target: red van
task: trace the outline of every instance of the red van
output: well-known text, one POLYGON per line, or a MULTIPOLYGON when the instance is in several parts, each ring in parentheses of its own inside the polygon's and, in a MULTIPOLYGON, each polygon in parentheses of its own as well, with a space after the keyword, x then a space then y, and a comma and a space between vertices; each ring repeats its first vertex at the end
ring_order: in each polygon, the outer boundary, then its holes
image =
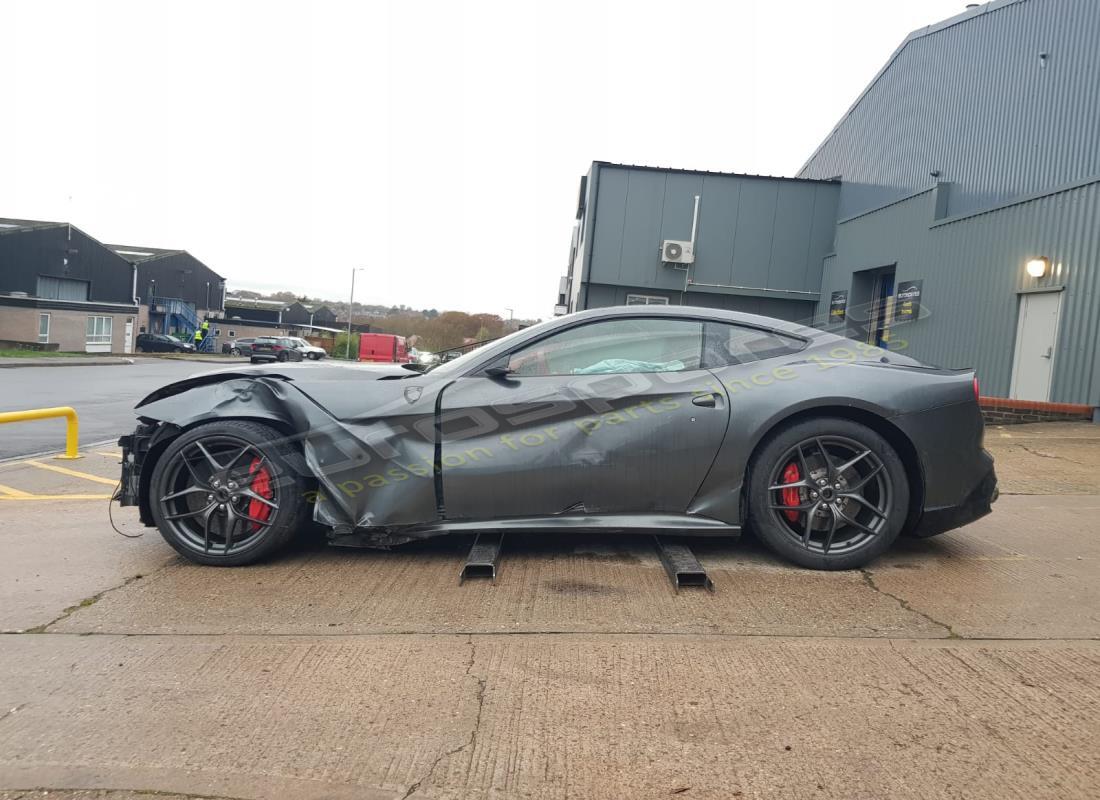
POLYGON ((378 363, 406 363, 410 361, 404 337, 391 334, 373 333, 360 334, 358 361, 362 361, 378 363))

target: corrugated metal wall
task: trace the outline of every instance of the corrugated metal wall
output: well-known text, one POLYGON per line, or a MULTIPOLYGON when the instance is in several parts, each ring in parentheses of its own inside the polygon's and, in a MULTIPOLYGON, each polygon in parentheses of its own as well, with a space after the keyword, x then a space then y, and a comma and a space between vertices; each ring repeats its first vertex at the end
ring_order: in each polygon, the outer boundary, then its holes
POLYGON ((680 291, 664 291, 638 287, 591 284, 586 287, 589 308, 605 307, 628 304, 628 295, 639 294, 651 297, 664 297, 672 306, 678 304, 739 311, 773 317, 811 325, 815 306, 813 301, 717 293, 687 292, 681 300, 680 291))
POLYGON ((924 189, 936 181, 929 172, 939 171, 938 180, 955 183, 946 213, 963 214, 1008 199, 1100 175, 1100 86, 1100 3, 1095 0, 1004 0, 979 7, 907 40, 845 118, 799 173, 803 178, 843 177, 839 215, 842 219, 924 189))
POLYGON ((896 280, 923 279, 922 304, 929 316, 893 328, 893 342, 905 341, 905 353, 948 367, 977 366, 985 394, 1008 397, 1014 351, 1019 292, 1041 287, 1065 286, 1051 400, 1100 405, 1100 201, 1100 181, 1074 189, 963 218, 935 221, 935 194, 929 191, 844 223, 837 227, 836 256, 826 260, 818 318, 823 319, 830 292, 851 288, 855 272, 896 264, 896 280), (1037 255, 1051 258, 1052 274, 1038 281, 1025 275, 1025 261, 1037 255))
POLYGON ((102 244, 75 228, 70 229, 64 225, 9 232, 0 236, 0 292, 23 291, 33 296, 38 290, 38 275, 89 282, 88 300, 115 303, 132 303, 133 268, 126 260, 102 244))
MULTIPOLYGON (((695 290, 731 295, 741 294, 814 301, 819 287, 821 258, 831 248, 839 185, 818 182, 595 165, 590 185, 599 189, 585 210, 583 250, 591 249, 585 280, 588 284, 636 287, 678 293, 685 287, 685 273, 662 262, 660 249, 663 239, 690 240, 695 194, 701 197, 696 249, 690 277, 695 284, 716 284, 695 290)), ((585 307, 597 305, 590 299, 585 307)))

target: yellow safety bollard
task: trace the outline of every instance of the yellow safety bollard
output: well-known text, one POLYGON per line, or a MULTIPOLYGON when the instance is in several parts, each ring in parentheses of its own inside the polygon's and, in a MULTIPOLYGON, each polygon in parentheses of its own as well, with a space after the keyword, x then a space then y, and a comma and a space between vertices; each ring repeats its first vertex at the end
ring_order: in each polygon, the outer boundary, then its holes
POLYGON ((51 407, 53 408, 34 409, 22 411, 0 412, 0 424, 13 422, 28 421, 61 417, 65 417, 67 421, 66 432, 66 450, 64 454, 55 457, 64 460, 72 460, 81 458, 78 452, 78 439, 79 433, 77 412, 71 407, 51 407))

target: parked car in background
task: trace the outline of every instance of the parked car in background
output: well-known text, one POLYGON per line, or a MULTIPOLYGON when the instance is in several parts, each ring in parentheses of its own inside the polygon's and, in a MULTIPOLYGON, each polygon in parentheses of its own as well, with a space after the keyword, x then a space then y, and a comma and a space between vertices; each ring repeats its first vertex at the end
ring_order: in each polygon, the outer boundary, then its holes
POLYGON ((325 358, 328 353, 322 348, 311 344, 307 341, 298 337, 290 337, 296 348, 301 352, 303 356, 312 360, 319 360, 325 358))
POLYGON ((221 350, 223 354, 228 354, 236 356, 251 353, 252 345, 256 339, 252 338, 240 338, 223 343, 221 350))
POLYGON ((405 337, 392 334, 374 333, 365 333, 360 335, 358 361, 377 363, 408 363, 410 359, 406 345, 405 337))
POLYGON ((144 333, 137 336, 134 349, 139 353, 172 352, 195 352, 194 344, 187 342, 183 342, 168 335, 148 333, 144 333))
POLYGON ((253 341, 250 362, 257 363, 272 361, 286 362, 291 361, 302 361, 305 355, 299 350, 290 337, 258 337, 253 341))

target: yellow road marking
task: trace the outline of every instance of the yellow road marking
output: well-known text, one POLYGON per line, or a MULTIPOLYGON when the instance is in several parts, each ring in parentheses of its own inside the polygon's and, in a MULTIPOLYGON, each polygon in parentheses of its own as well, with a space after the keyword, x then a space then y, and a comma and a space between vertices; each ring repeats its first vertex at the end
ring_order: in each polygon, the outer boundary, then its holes
POLYGON ((47 501, 70 500, 97 500, 110 499, 112 495, 106 494, 99 495, 93 494, 74 494, 72 495, 18 495, 14 496, 4 495, 0 495, 0 502, 7 501, 47 501))
POLYGON ((112 486, 117 485, 119 481, 116 479, 106 478, 66 468, 31 460, 27 460, 22 463, 43 469, 104 484, 112 486))
POLYGON ((11 499, 32 497, 33 495, 15 488, 0 484, 0 496, 6 496, 11 499))
POLYGON ((98 451, 93 451, 98 454, 109 458, 113 458, 120 459, 122 454, 121 455, 121 451, 110 452, 98 451))

